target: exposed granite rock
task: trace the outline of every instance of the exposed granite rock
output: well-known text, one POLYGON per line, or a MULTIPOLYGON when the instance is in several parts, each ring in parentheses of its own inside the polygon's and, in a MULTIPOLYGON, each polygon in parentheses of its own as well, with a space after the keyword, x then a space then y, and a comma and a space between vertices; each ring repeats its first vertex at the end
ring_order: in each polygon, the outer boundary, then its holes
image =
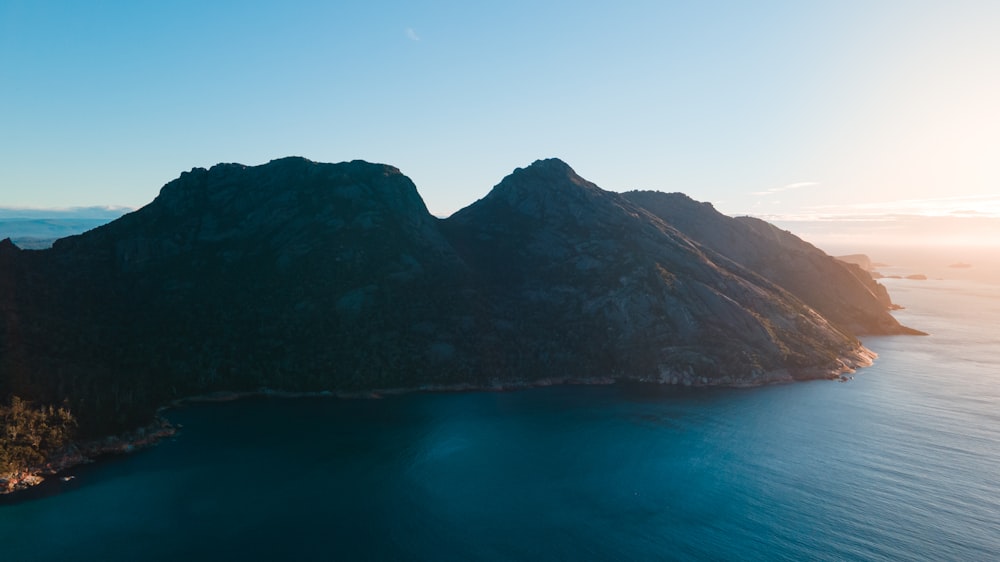
POLYGON ((880 286, 791 235, 753 219, 734 220, 679 195, 606 193, 558 160, 539 161, 508 176, 483 199, 443 221, 430 216, 411 181, 391 166, 361 162, 323 164, 289 157, 256 167, 228 164, 193 170, 166 185, 151 204, 98 229, 57 241, 50 250, 26 251, 0 241, 0 383, 4 394, 18 394, 41 404, 68 403, 85 438, 145 425, 159 406, 182 397, 222 391, 246 392, 268 387, 290 392, 329 391, 348 394, 399 388, 507 388, 556 381, 608 381, 625 378, 691 385, 747 384, 832 376, 872 361, 854 334, 905 332, 886 312, 888 297, 880 286))
POLYGON ((636 191, 623 195, 675 227, 704 247, 714 251, 744 268, 748 277, 759 276, 791 293, 846 332, 858 334, 918 334, 923 333, 900 325, 888 312, 893 307, 887 290, 858 265, 846 263, 830 256, 792 234, 754 217, 730 218, 718 212, 708 203, 699 203, 682 194, 636 191))

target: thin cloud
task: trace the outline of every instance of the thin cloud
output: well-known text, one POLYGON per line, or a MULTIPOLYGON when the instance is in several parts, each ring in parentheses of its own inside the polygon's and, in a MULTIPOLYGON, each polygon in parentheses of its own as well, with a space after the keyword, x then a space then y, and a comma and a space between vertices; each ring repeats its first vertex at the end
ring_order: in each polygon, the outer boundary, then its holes
POLYGON ((414 29, 408 26, 404 31, 407 38, 415 42, 419 42, 421 39, 414 29))
POLYGON ((1000 219, 1000 195, 974 195, 964 196, 899 200, 868 203, 825 205, 808 206, 793 212, 778 214, 771 214, 756 212, 762 210, 759 205, 754 205, 750 213, 766 220, 791 221, 819 221, 868 222, 908 220, 914 218, 1000 219))
POLYGON ((995 216, 990 213, 972 209, 961 209, 957 210, 953 210, 948 212, 948 216, 966 218, 986 217, 990 217, 995 216))
POLYGON ((753 195, 762 196, 769 196, 777 193, 818 185, 818 182, 798 182, 779 187, 776 187, 761 191, 752 192, 753 195))
POLYGON ((881 202, 841 205, 812 206, 810 210, 818 214, 829 215, 901 215, 924 216, 959 216, 1000 217, 1000 195, 972 195, 962 196, 914 199, 907 199, 881 202))

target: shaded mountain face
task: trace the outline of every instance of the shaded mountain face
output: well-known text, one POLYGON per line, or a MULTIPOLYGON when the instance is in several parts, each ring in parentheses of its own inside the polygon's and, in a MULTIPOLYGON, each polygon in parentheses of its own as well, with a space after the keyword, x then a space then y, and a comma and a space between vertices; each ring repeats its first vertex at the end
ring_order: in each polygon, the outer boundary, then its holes
POLYGON ((218 165, 209 170, 196 169, 167 184, 152 204, 84 235, 59 240, 50 251, 3 252, 0 270, 10 290, 4 292, 5 329, 0 371, 6 392, 49 402, 70 398, 72 410, 101 431, 143 423, 155 408, 172 398, 209 391, 269 388, 356 390, 402 384, 410 380, 433 381, 440 373, 458 377, 466 373, 437 369, 435 350, 455 348, 449 341, 475 307, 462 305, 462 267, 408 178, 392 167, 359 162, 331 165, 291 157, 262 166, 218 165))
POLYGON ((526 384, 549 379, 626 378, 680 384, 753 384, 775 380, 827 377, 871 360, 853 333, 899 333, 883 289, 844 266, 832 276, 826 255, 782 231, 704 211, 680 212, 660 195, 621 195, 601 190, 558 160, 539 161, 508 176, 483 199, 443 221, 430 216, 411 181, 393 167, 363 162, 325 164, 287 157, 255 168, 230 163, 192 171, 167 184, 151 204, 98 229, 59 241, 48 251, 24 251, 7 241, 0 243, 0 376, 3 393, 53 404, 68 403, 86 435, 106 433, 146 422, 158 406, 176 398, 213 391, 260 389, 353 391, 457 385, 488 387, 526 384), (818 299, 809 284, 818 278, 832 298, 818 299))

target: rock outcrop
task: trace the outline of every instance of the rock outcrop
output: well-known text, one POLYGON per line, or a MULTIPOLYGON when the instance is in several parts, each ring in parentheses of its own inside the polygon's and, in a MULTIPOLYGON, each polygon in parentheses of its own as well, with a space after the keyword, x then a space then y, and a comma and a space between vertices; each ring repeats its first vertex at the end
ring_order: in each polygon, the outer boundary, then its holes
POLYGON ((94 437, 145 425, 160 405, 185 396, 266 387, 288 391, 358 392, 386 388, 505 387, 550 380, 610 380, 625 378, 679 384, 746 384, 833 376, 871 361, 855 333, 906 333, 888 313, 888 296, 880 285, 800 240, 761 221, 730 218, 678 194, 608 192, 583 179, 560 160, 542 160, 511 174, 481 200, 443 221, 430 215, 411 181, 391 166, 361 162, 325 164, 287 157, 255 168, 230 163, 194 170, 167 184, 151 204, 88 233, 59 240, 49 250, 28 251, 0 241, 0 389, 45 404, 66 404, 77 417, 82 437, 94 437))

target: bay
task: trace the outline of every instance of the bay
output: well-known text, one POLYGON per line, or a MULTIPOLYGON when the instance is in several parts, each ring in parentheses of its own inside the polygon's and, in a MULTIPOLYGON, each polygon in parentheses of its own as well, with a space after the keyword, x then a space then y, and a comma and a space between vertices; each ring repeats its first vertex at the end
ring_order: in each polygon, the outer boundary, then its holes
POLYGON ((747 389, 688 389, 628 384, 556 387, 520 391, 389 396, 381 400, 256 399, 175 409, 167 417, 184 426, 179 436, 152 449, 79 468, 68 482, 55 479, 26 494, 0 499, 0 560, 166 560, 235 559, 454 560, 569 559, 642 560, 736 559, 797 560, 1000 559, 1000 330, 1000 285, 965 279, 884 280, 896 302, 907 307, 896 314, 903 323, 929 332, 931 336, 865 338, 880 359, 846 383, 822 381, 747 389))

